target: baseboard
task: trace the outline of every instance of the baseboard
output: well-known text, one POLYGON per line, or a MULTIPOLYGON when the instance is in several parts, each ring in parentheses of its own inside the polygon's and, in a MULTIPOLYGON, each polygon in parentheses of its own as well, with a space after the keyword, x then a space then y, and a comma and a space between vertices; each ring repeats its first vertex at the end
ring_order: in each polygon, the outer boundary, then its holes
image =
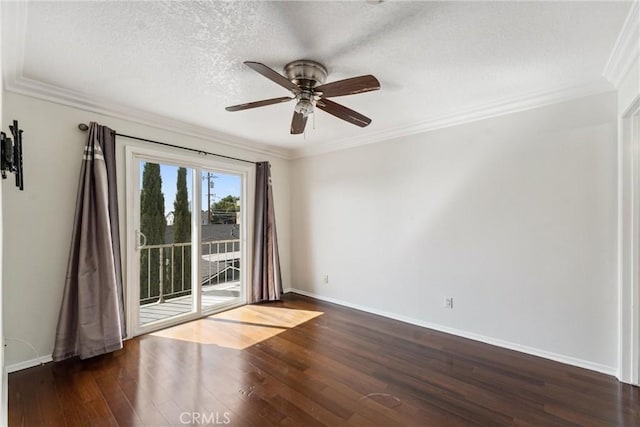
POLYGON ((294 288, 289 288, 283 291, 286 293, 290 292, 306 296, 327 302, 396 320, 450 334, 496 346, 520 352, 547 359, 613 376, 617 375, 617 368, 581 359, 507 341, 437 324, 416 319, 364 306, 302 290, 294 288))
POLYGON ((7 374, 18 371, 41 365, 53 361, 52 355, 41 356, 36 358, 12 364, 5 367, 7 374))

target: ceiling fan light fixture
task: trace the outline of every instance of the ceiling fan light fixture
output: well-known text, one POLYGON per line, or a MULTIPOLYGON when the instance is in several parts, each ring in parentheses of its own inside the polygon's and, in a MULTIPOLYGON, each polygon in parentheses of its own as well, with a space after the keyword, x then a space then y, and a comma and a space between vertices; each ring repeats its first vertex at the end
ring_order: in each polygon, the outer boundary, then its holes
POLYGON ((314 112, 314 108, 315 100, 312 93, 304 92, 298 95, 298 101, 295 107, 295 112, 301 114, 306 117, 314 112))
POLYGON ((313 104, 310 100, 304 99, 300 99, 296 105, 295 107, 295 111, 300 114, 301 114, 305 117, 313 113, 314 109, 314 105, 313 104))

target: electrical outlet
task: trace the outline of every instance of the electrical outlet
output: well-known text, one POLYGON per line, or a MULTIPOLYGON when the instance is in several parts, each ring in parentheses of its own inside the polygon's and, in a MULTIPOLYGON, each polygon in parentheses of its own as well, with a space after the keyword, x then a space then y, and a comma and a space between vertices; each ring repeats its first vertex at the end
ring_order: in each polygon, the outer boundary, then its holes
POLYGON ((444 307, 449 309, 453 309, 453 297, 445 297, 444 302, 444 307))
POLYGON ((324 274, 326 275, 323 275, 323 279, 322 279, 324 284, 328 284, 329 283, 329 279, 328 275, 324 274))

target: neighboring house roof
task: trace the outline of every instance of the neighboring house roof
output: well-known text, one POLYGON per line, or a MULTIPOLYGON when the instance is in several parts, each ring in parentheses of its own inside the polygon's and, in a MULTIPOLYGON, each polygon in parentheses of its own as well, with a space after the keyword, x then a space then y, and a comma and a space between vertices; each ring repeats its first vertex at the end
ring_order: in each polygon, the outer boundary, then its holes
MULTIPOLYGON (((229 267, 229 263, 233 264, 233 260, 237 259, 236 254, 240 249, 239 242, 219 243, 215 243, 218 242, 232 240, 239 240, 239 225, 235 224, 207 224, 201 226, 202 256, 200 260, 201 283, 206 282, 210 277, 217 281, 215 277, 219 272, 223 272, 225 268, 229 267), (207 257, 211 254, 224 254, 229 254, 228 262, 220 261, 221 262, 211 260, 219 257, 207 257)), ((173 225, 167 225, 165 233, 165 242, 173 242, 173 225)), ((234 272, 230 270, 227 277, 221 277, 218 281, 232 280, 234 272)))
MULTIPOLYGON (((239 224, 207 224, 205 225, 201 225, 201 241, 203 242, 227 240, 235 240, 239 239, 239 224)), ((167 225, 165 233, 165 242, 169 243, 173 242, 173 225, 167 225)))

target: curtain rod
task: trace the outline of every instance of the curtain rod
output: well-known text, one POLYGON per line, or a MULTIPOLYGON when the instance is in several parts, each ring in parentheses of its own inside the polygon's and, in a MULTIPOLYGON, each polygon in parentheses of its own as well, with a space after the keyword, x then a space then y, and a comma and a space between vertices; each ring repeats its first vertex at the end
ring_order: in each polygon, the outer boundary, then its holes
MULTIPOLYGON (((202 155, 210 155, 224 158, 239 161, 254 164, 258 164, 256 162, 234 157, 219 154, 196 149, 175 145, 159 141, 152 140, 124 134, 117 133, 116 131, 113 131, 116 136, 147 142, 151 143, 175 148, 190 151, 195 152, 202 155)), ((77 124, 79 129, 84 132, 88 130, 89 126, 84 123, 77 124)))

